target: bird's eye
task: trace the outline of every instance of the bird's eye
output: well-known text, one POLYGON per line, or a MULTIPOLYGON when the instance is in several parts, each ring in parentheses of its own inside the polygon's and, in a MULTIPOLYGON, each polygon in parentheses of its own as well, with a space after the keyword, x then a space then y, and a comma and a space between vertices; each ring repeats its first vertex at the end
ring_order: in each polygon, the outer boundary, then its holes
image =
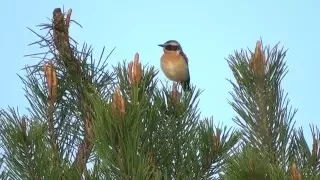
POLYGON ((165 49, 168 51, 178 51, 180 49, 179 46, 175 45, 169 45, 165 46, 165 49))

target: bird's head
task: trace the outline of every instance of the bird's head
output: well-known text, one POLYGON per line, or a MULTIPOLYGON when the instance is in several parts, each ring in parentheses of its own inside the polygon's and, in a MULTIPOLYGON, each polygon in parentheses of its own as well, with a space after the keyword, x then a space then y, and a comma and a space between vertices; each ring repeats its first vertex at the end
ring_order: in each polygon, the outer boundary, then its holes
POLYGON ((160 47, 162 47, 164 52, 167 53, 180 53, 182 50, 181 45, 175 40, 170 40, 168 41, 163 44, 159 44, 160 47))

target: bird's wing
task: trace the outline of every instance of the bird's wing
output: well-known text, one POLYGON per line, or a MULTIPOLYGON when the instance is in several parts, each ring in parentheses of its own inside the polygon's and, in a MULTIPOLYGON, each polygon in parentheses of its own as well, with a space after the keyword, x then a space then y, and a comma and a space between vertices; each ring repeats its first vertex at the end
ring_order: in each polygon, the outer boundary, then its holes
POLYGON ((186 62, 187 66, 188 64, 188 59, 186 55, 185 56, 184 52, 181 52, 181 56, 183 57, 186 62))

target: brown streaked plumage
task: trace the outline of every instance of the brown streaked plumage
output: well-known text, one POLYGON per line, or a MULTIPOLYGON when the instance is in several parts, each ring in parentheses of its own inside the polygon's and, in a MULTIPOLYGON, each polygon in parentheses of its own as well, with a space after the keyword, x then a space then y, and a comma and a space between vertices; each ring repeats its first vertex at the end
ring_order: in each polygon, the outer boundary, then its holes
POLYGON ((165 75, 168 79, 177 82, 179 82, 184 90, 185 91, 190 89, 190 77, 188 65, 188 59, 186 55, 184 53, 181 46, 177 41, 173 40, 169 40, 163 44, 158 45, 162 47, 163 47, 163 52, 164 52, 161 58, 161 68, 165 75))

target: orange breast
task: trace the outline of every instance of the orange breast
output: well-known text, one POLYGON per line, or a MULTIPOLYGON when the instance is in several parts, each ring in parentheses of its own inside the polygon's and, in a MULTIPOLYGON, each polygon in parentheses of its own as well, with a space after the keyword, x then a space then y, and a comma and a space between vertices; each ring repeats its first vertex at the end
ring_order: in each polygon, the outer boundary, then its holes
POLYGON ((181 57, 183 56, 178 55, 175 53, 165 53, 161 58, 161 68, 167 78, 173 81, 174 81, 178 82, 187 80, 189 75, 188 67, 186 61, 181 57))

